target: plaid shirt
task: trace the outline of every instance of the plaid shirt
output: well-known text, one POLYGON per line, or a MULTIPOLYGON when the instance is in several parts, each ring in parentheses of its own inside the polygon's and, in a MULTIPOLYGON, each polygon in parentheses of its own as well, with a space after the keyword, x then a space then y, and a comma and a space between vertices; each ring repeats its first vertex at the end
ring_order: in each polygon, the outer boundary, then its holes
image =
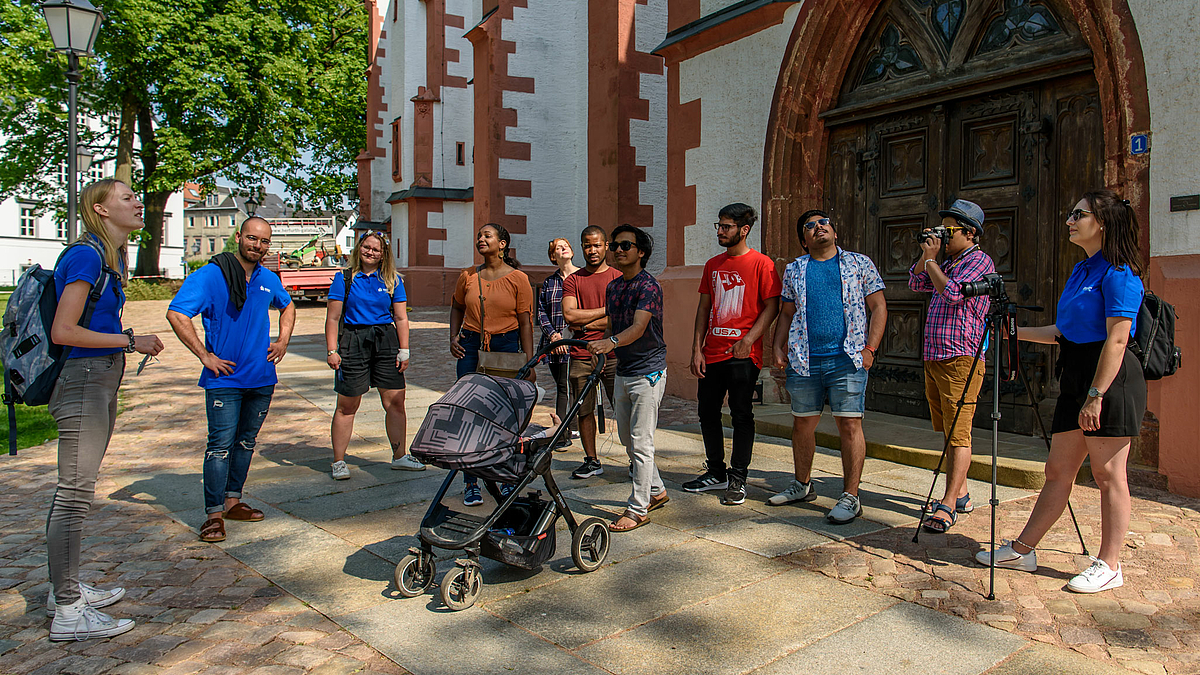
MULTIPOLYGON (((562 311, 563 284, 564 280, 561 270, 557 270, 547 277, 541 285, 537 305, 538 310, 537 315, 542 334, 538 347, 539 351, 551 342, 550 337, 555 333, 564 334, 566 330, 566 323, 562 311)), ((547 357, 547 363, 568 363, 569 355, 552 354, 547 357)))
POLYGON ((996 272, 992 259, 978 247, 973 247, 958 257, 945 262, 941 267, 948 279, 945 289, 938 293, 927 272, 915 273, 916 262, 910 269, 909 287, 915 292, 932 292, 925 323, 923 357, 924 361, 941 361, 960 356, 973 356, 986 332, 985 320, 990 304, 988 296, 964 297, 960 289, 961 283, 979 280, 986 274, 996 272))

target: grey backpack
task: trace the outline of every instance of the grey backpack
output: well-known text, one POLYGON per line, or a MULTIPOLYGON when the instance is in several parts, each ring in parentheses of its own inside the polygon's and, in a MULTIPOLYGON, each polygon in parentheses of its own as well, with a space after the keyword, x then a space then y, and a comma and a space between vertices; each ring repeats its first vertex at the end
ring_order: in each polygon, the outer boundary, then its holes
MULTIPOLYGON (((50 400, 58 377, 72 349, 51 342, 51 329, 58 303, 54 272, 35 264, 22 274, 10 298, 3 316, 3 329, 0 335, 0 357, 3 361, 5 391, 3 399, 8 408, 9 428, 9 454, 16 454, 16 402, 34 406, 46 405, 50 400)), ((98 252, 102 262, 101 273, 89 293, 79 325, 87 326, 97 303, 117 273, 106 265, 103 246, 90 237, 85 237, 67 247, 59 257, 56 267, 70 248, 76 246, 89 246, 98 252)))

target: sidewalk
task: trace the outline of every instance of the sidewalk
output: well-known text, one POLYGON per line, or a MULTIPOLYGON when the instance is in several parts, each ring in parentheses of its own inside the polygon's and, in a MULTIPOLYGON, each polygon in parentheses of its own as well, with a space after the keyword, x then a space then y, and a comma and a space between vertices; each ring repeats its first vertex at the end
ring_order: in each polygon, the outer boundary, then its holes
MULTIPOLYGON (((987 535, 988 511, 983 506, 946 535, 922 535, 919 546, 909 542, 931 473, 871 458, 864 471, 864 517, 847 526, 831 526, 822 517, 840 492, 840 460, 827 450, 816 457, 817 502, 770 508, 763 500, 790 480, 790 448, 779 439, 759 437, 746 505, 724 508, 714 494, 684 494, 677 487, 697 473, 704 456, 690 405, 670 400, 656 442, 672 501, 639 530, 615 536, 608 564, 586 576, 573 569, 562 524, 557 555, 536 574, 485 561, 484 595, 473 609, 448 613, 435 596, 399 599, 390 579, 444 473, 390 471, 378 399, 364 398, 350 452, 351 481, 329 479, 328 414, 333 402, 320 332, 324 308, 301 307, 301 317, 247 485, 247 501, 269 513, 263 523, 229 523, 229 539, 218 547, 197 542, 194 532, 202 520, 199 470, 206 429, 196 361, 171 336, 162 359, 136 378, 128 369, 118 427, 104 465, 84 550, 88 582, 126 584, 131 594, 112 613, 140 619, 138 629, 117 639, 62 645, 46 641, 43 521, 53 485, 54 443, 6 460, 0 584, 0 672, 173 673, 458 673, 845 672, 882 666, 897 673, 1199 672, 1200 553, 1197 549, 1196 502, 1153 491, 1136 494, 1123 589, 1097 596, 1075 596, 1061 590, 1066 578, 1084 565, 1068 519, 1047 537, 1038 575, 998 571, 996 602, 983 599, 988 572, 968 560, 987 535)), ((454 379, 442 309, 412 312, 414 365, 407 374, 410 435, 427 405, 454 379)), ((555 469, 573 509, 607 518, 621 511, 628 493, 624 454, 610 434, 599 447, 607 473, 583 482, 564 478, 582 456, 578 449, 556 455, 555 469)), ((1011 537, 1032 506, 1031 492, 1001 487, 1000 531, 1011 537)), ((163 302, 129 304, 125 323, 167 337, 163 302)), ((1090 547, 1098 546, 1098 493, 1080 486, 1073 500, 1090 547)), ((986 505, 989 487, 972 481, 975 504, 986 505)))

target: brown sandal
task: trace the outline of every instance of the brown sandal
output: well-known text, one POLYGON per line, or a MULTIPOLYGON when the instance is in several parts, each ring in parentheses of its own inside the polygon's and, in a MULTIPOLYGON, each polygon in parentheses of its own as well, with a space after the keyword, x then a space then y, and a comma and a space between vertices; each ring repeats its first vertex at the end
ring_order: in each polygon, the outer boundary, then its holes
POLYGON ((244 503, 239 502, 225 512, 225 518, 232 520, 257 522, 264 519, 265 515, 263 511, 250 507, 244 503))
POLYGON ((222 518, 210 518, 200 527, 200 540, 206 542, 212 543, 224 541, 226 538, 226 534, 222 518))
POLYGON ((640 516, 627 510, 620 518, 612 523, 609 527, 610 532, 627 532, 637 528, 649 522, 648 516, 640 516), (629 520, 634 524, 625 526, 619 524, 624 520, 629 520))

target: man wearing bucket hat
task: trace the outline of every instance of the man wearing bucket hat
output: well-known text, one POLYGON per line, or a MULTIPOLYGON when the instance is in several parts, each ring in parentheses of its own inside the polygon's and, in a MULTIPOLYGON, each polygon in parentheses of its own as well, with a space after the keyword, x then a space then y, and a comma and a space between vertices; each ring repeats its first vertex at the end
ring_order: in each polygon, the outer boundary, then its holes
POLYGON ((974 509, 966 485, 966 478, 971 460, 971 430, 976 401, 984 376, 984 363, 974 363, 977 350, 985 335, 989 300, 987 296, 965 297, 961 291, 961 284, 978 280, 996 270, 992 259, 980 249, 985 213, 976 203, 957 199, 949 209, 940 211, 941 227, 926 229, 921 233, 921 256, 910 269, 909 287, 914 291, 931 293, 924 331, 923 352, 926 393, 934 429, 943 433, 948 441, 945 496, 934 507, 924 526, 928 531, 942 533, 955 524, 958 515, 974 509), (944 259, 938 262, 944 244, 944 259), (966 401, 958 412, 959 400, 966 401), (974 364, 974 373, 968 380, 974 364))

